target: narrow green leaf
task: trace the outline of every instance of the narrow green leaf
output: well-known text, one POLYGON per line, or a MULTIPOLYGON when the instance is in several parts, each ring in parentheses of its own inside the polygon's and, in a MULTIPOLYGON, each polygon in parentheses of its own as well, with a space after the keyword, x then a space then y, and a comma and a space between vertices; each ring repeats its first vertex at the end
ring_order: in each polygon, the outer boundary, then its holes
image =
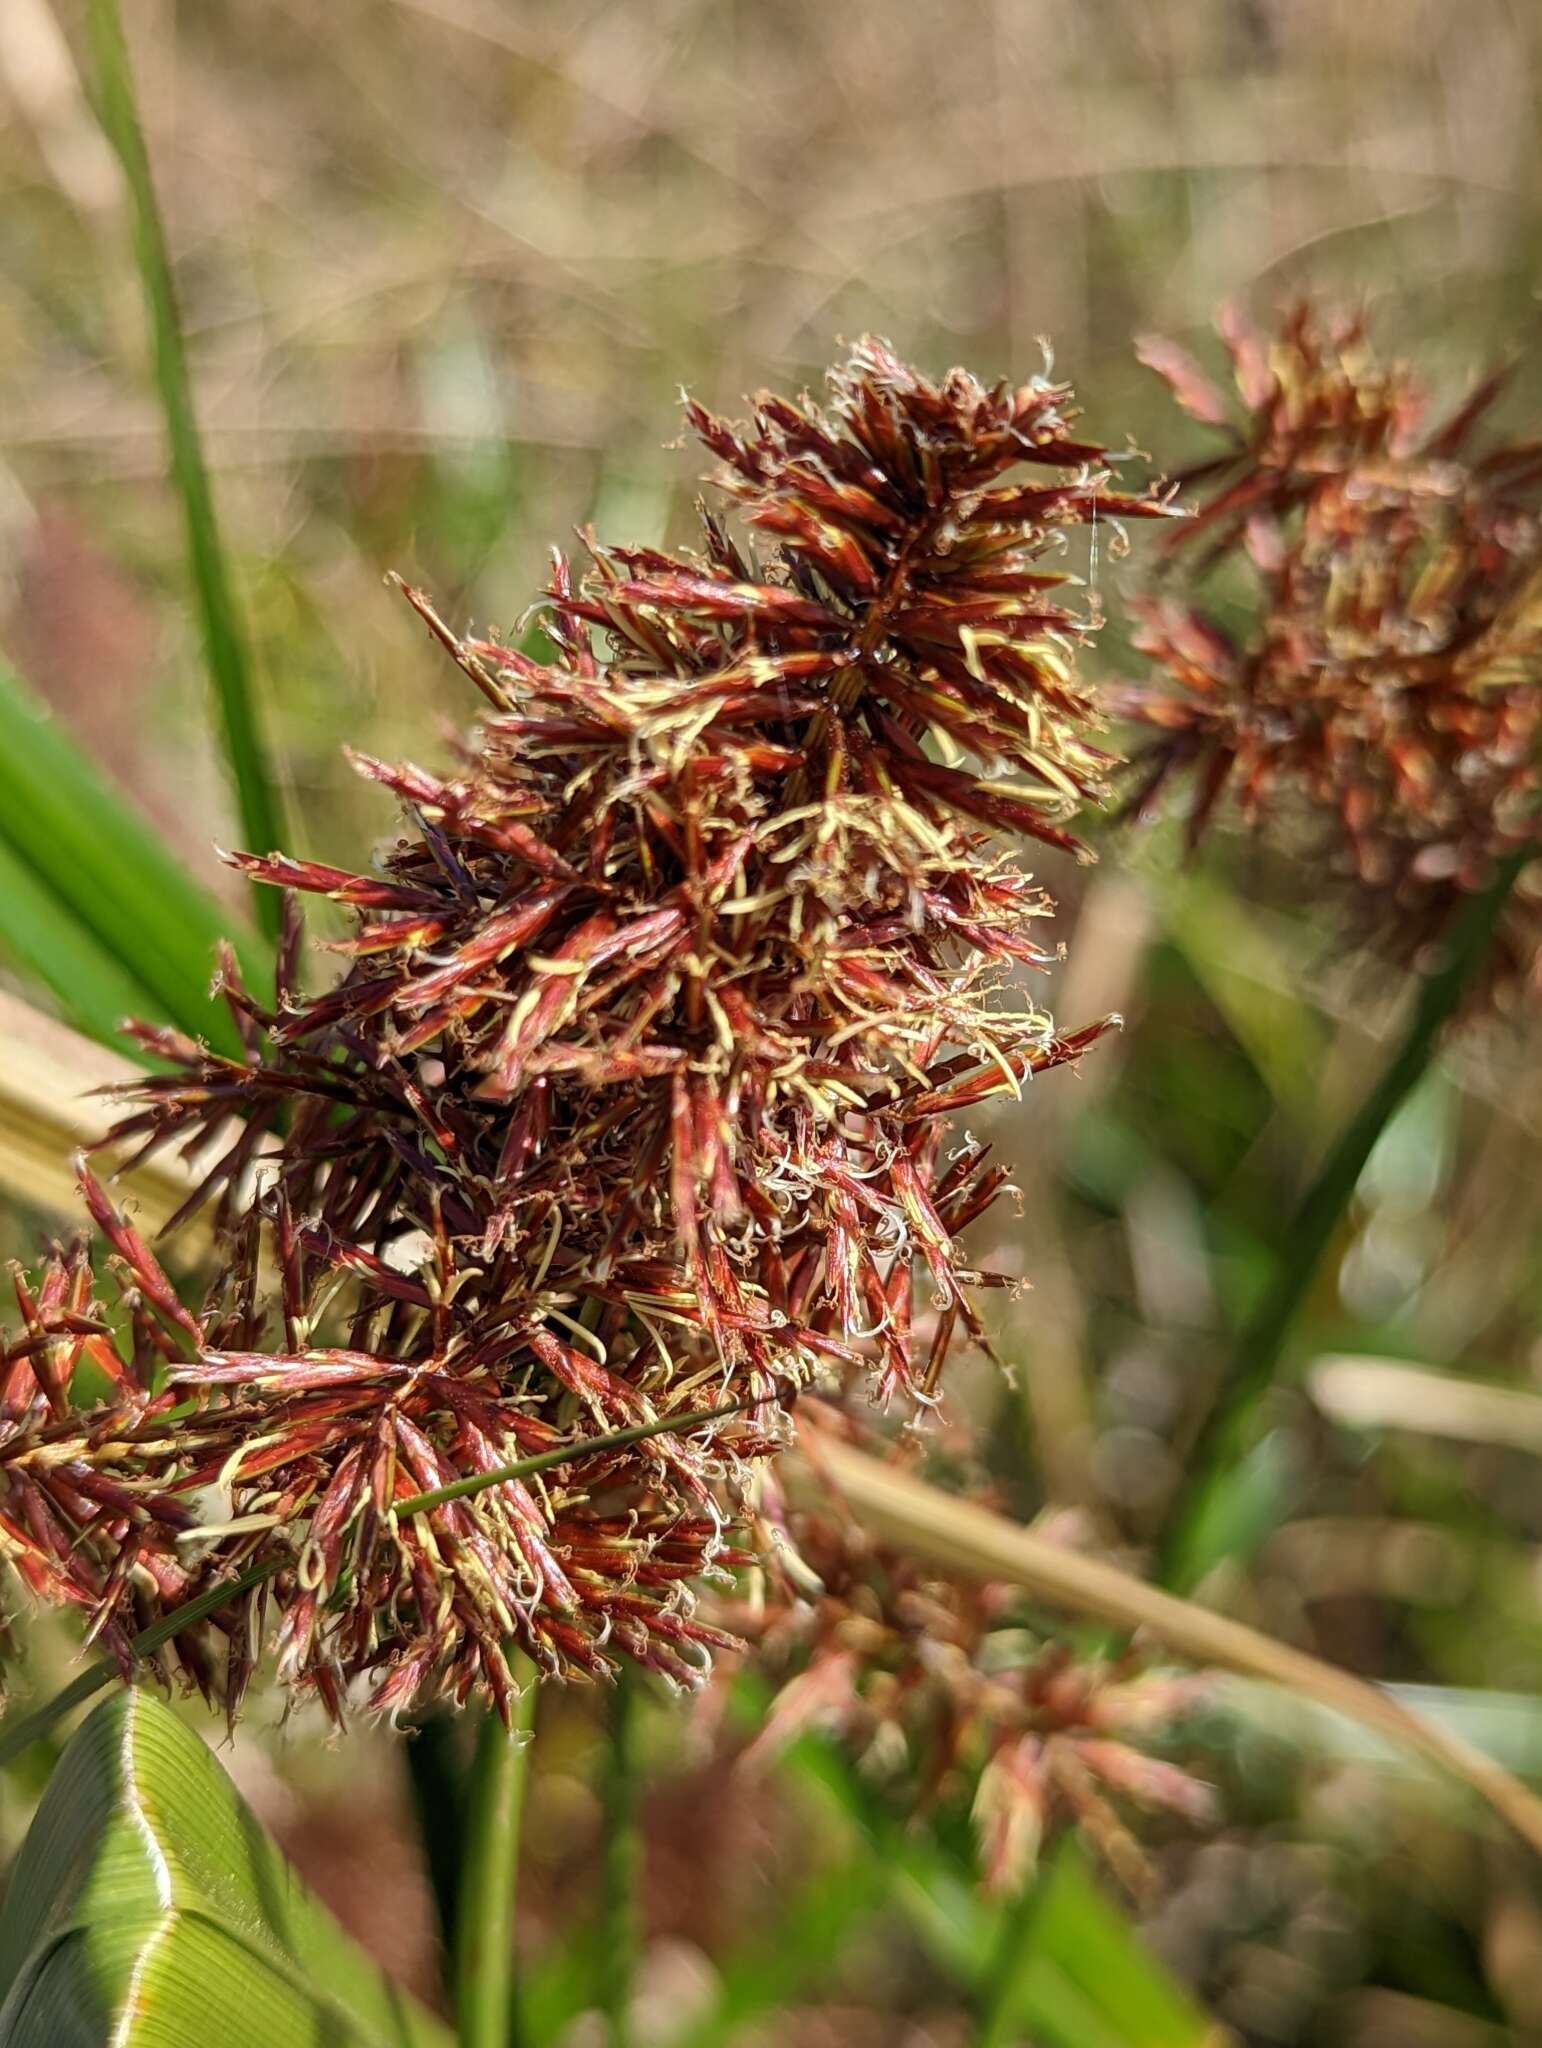
POLYGON ((1043 2037, 1047 2048, 1086 2048, 1087 2034, 1053 2032, 1055 1999, 1069 1985, 1111 2039, 1131 2048, 1200 2048, 1218 2042, 1219 2034, 1165 1967, 1145 1946, 1125 1911, 1094 1880, 1074 1837, 1057 1851, 1036 1902, 1032 1922, 1033 1962, 1024 1980, 1018 2018, 1043 2037))
POLYGON ((1171 1583, 1193 1589, 1222 1561, 1253 1557, 1272 1534, 1291 1517, 1306 1490, 1310 1479, 1303 1450, 1295 1438, 1283 1430, 1272 1430, 1244 1452, 1213 1483, 1202 1487, 1171 1543, 1168 1568, 1171 1583))
POLYGON ((0 2043, 11 2048, 358 2048, 454 2048, 449 2031, 381 1973, 300 1883, 208 1749, 153 1694, 128 1689, 98 1707, 65 1750, 23 1847, 0 1919, 0 2043))
MULTIPOLYGON (((1282 1233, 1282 1251, 1273 1280, 1238 1336, 1234 1367, 1189 1451, 1188 1466, 1194 1476, 1160 1545, 1162 1583, 1189 1591, 1215 1560, 1200 1550, 1196 1534, 1207 1524, 1230 1524, 1230 1511, 1217 1498, 1230 1491, 1233 1468, 1247 1447, 1255 1408, 1275 1378, 1289 1335, 1381 1133, 1436 1057, 1442 1036, 1482 966, 1519 875, 1537 856, 1529 841, 1499 867, 1488 887, 1468 899, 1447 936, 1440 964, 1419 980, 1401 1043, 1338 1138, 1282 1233)), ((1253 1542, 1244 1556, 1251 1556, 1269 1531, 1255 1520, 1253 1542)))
MULTIPOLYGON (((1000 2039, 1015 2044, 1031 2040, 1034 2048, 1148 2048, 1148 2036, 1121 2033, 1111 2026, 1097 2004, 1054 1961, 1038 1955, 1031 1959, 1018 2001, 1018 2011, 1025 2016, 1031 2013, 1032 2036, 1022 2030, 1030 2023, 1026 2017, 1011 2021, 1012 2031, 1000 2039)), ((983 2036, 979 2048, 988 2048, 983 2036)))
MULTIPOLYGON (((95 69, 94 88, 99 121, 122 166, 134 212, 136 254, 154 354, 156 380, 166 424, 172 472, 181 503, 206 660, 219 711, 227 759, 235 786, 245 845, 259 853, 277 849, 284 841, 276 787, 268 767, 244 633, 239 622, 196 421, 175 283, 137 108, 131 67, 117 0, 90 0, 87 22, 95 69)), ((276 891, 257 888, 258 917, 271 936, 277 935, 280 904, 276 891)))
MULTIPOLYGON (((41 1707, 19 1720, 0 1723, 0 1769, 47 1733, 60 1719, 115 1681, 119 1671, 114 1658, 105 1655, 87 1667, 41 1707)), ((231 1580, 224 1581, 177 1608, 134 1637, 131 1646, 136 1657, 147 1657, 182 1631, 192 1627, 236 1597, 273 1577, 279 1567, 278 1559, 251 1567, 231 1580)))
POLYGON ((151 1014, 158 1006, 146 990, 77 918, 0 834, 0 957, 5 957, 53 993, 69 1023, 103 1044, 124 1050, 119 1027, 124 1017, 151 1014))
MULTIPOLYGON (((216 944, 231 922, 212 898, 189 879, 181 863, 139 812, 121 796, 52 719, 45 705, 0 662, 0 828, 13 860, 68 911, 129 980, 143 984, 153 1016, 164 1017, 227 1051, 240 1050, 229 1018, 209 997, 216 944)), ((237 943, 244 969, 261 988, 270 971, 263 946, 237 943)), ((69 943, 62 925, 58 944, 69 943)))
MULTIPOLYGON (((989 1966, 980 1973, 981 1988, 976 2001, 980 2013, 974 2048, 1010 2048, 1020 2033, 1019 2019, 1030 1973, 1053 1975, 1053 1965, 1041 1954, 1037 1926, 1046 1885, 1041 1871, 1035 1869, 1029 1874, 1016 1899, 1009 1901, 1003 1912, 989 1966)), ((1095 2013, 1082 2013, 1078 2020, 1089 2048, 1093 2048, 1099 2037, 1095 2013)))

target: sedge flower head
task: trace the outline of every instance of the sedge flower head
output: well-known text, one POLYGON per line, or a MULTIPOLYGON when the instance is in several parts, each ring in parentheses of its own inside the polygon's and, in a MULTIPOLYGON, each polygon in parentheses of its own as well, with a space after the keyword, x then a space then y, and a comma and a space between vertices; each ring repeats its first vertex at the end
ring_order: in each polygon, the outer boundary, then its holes
MULTIPOLYGON (((1296 308, 1267 340, 1233 312, 1223 322, 1243 417, 1180 349, 1154 340, 1142 350, 1188 412, 1227 435, 1230 447, 1180 476, 1192 516, 1174 535, 1170 578, 1147 599, 1136 644, 1153 662, 1151 680, 1121 695, 1120 708, 1156 732, 1137 758, 1140 808, 1179 778, 1189 783, 1188 830, 1192 842, 1225 810, 1290 854, 1329 865, 1345 885, 1358 925, 1381 951, 1412 960, 1444 933, 1467 895, 1537 843, 1542 695, 1542 450, 1486 431, 1505 379, 1488 378, 1451 417, 1431 428, 1424 390, 1408 366, 1380 362, 1360 321, 1296 308), (1216 573, 1250 587, 1242 626, 1216 573)), ((1542 986, 1536 868, 1524 871, 1503 929, 1493 988, 1542 986)))
POLYGON ((758 1666, 774 1685, 773 1700, 745 1761, 765 1760, 811 1728, 838 1738, 883 1795, 898 1797, 910 1814, 963 1792, 969 1799, 984 1881, 993 1890, 1021 1888, 1055 1830, 1074 1824, 1133 1892, 1145 1889, 1150 1873, 1129 1816, 1164 1814, 1201 1824, 1214 1818, 1214 1792, 1179 1764, 1152 1752, 1203 1694, 1204 1680, 1144 1667, 1138 1657, 1080 1656, 1016 1587, 971 1581, 872 1539, 835 1495, 802 1487, 791 1502, 769 1474, 761 1484, 757 1545, 763 1566, 763 1598, 754 1608, 729 1607, 723 1617, 755 1639, 758 1666))
POLYGON ((368 872, 258 850, 229 858, 290 903, 271 1002, 221 970, 245 1056, 227 1059, 166 1029, 139 1034, 164 1070, 140 1083, 116 1139, 195 1158, 196 1187, 177 1225, 208 1209, 222 1248, 212 1295, 191 1309, 93 1181, 86 1195, 117 1256, 131 1328, 100 1325, 80 1260, 56 1261, 7 1356, 18 1390, 0 1480, 12 1552, 39 1586, 77 1600, 121 1649, 135 1623, 264 1559, 275 1575, 178 1652, 196 1664, 213 1633, 237 1693, 273 1606, 283 1675, 339 1711, 351 1688, 390 1710, 478 1690, 508 1701, 512 1645, 555 1674, 607 1674, 618 1651, 689 1683, 720 1638, 694 1611, 698 1581, 735 1563, 727 1527, 740 1478, 781 1444, 786 1402, 819 1374, 912 1402, 933 1400, 950 1346, 980 1332, 977 1271, 957 1241, 1007 1178, 977 1146, 944 1156, 948 1116, 1080 1055, 1106 1025, 1061 1035, 1020 983, 1047 959, 1037 935, 1049 902, 1010 852, 1018 836, 1074 850, 1073 813, 1102 790, 1109 765, 1074 654, 1089 625, 1057 554, 1066 527, 1163 513, 1162 500, 1114 490, 1099 447, 1076 437, 1068 387, 927 380, 870 339, 832 377, 826 403, 762 396, 747 426, 688 411, 741 525, 702 507, 696 547, 677 553, 585 543, 581 570, 558 555, 542 613, 547 658, 449 630, 423 596, 406 594, 485 708, 448 773, 354 757, 400 808, 400 829, 368 872), (301 987, 297 898, 309 893, 353 912, 340 978, 318 995, 301 987), (399 1504, 568 1446, 567 1463, 412 1513, 399 1504), (716 1407, 725 1417, 596 1454, 584 1442, 716 1407), (110 1386, 82 1410, 55 1398, 94 1345, 110 1386), (924 1347, 911 1326, 917 1283, 939 1307, 924 1347))

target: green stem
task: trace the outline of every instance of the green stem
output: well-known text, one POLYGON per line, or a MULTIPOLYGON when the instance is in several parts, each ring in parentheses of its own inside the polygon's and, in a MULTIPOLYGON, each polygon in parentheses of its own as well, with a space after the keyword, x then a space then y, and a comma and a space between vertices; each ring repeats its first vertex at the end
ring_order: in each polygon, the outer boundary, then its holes
POLYGON ((466 1819, 465 1786, 456 1740, 458 1714, 433 1708, 407 1729, 403 1749, 408 1788, 438 1923, 443 1956, 453 1955, 466 1819))
POLYGON ((456 1913, 455 1956, 455 2006, 460 2048, 507 2048, 514 2039, 514 1969, 513 1928, 521 1816, 538 1684, 535 1667, 521 1651, 510 1660, 521 1687, 509 1729, 495 1714, 487 1713, 480 1728, 468 1803, 469 1826, 456 1913))
MULTIPOLYGON (((284 842, 279 807, 252 689, 246 642, 239 623, 195 415, 174 277, 137 107, 132 71, 117 0, 89 0, 87 23, 94 62, 97 116, 122 168, 132 201, 137 259, 153 349, 156 381, 167 429, 172 475, 180 498, 206 661, 221 717, 227 760, 233 777, 245 844, 262 854, 284 842)), ((276 937, 282 908, 278 891, 255 885, 258 919, 276 937)))
MULTIPOLYGON (((739 1413, 774 1397, 754 1394, 730 1403, 669 1417, 572 1443, 396 1503, 396 1515, 425 1513, 434 1507, 583 1458, 660 1436, 683 1432, 713 1419, 739 1413)), ((44 1705, 18 1722, 6 1722, 0 1732, 0 1768, 45 1734, 57 1720, 116 1678, 119 1667, 111 1657, 100 1658, 44 1705)), ((136 1656, 144 1656, 248 1590, 274 1576, 289 1559, 275 1556, 212 1588, 168 1614, 133 1639, 131 1646, 136 1656)))
POLYGON ((1198 1477, 1182 1494, 1176 1515, 1158 1546, 1159 1576, 1165 1584, 1189 1591, 1214 1560, 1205 1553, 1204 1532, 1223 1516, 1222 1502, 1237 1462, 1247 1446, 1256 1407, 1274 1381, 1285 1342, 1348 1207, 1379 1136, 1434 1059, 1442 1035, 1482 963, 1520 872, 1537 854, 1529 843, 1506 860, 1487 889, 1469 898, 1452 924, 1440 966, 1420 979, 1412 1014, 1399 1048, 1332 1149, 1288 1224, 1273 1280, 1239 1335, 1235 1366, 1201 1426, 1186 1463, 1198 1477))
POLYGON ((441 1504, 470 1497, 493 1486, 536 1474, 582 1457, 626 1447, 662 1435, 680 1433, 718 1418, 730 1416, 776 1398, 757 1393, 723 1404, 628 1427, 523 1459, 507 1466, 469 1476, 436 1489, 394 1503, 392 1512, 398 1519, 426 1511, 441 1504))
POLYGON ((1023 2039, 1023 2030, 1018 2015, 1020 1983, 1033 1951, 1034 1925, 1043 1891, 1043 1880, 1036 1870, 1029 1875, 1016 1898, 1006 1907, 994 1955, 986 1972, 979 1999, 980 2017, 975 2039, 976 2048, 1007 2048, 1023 2039))
POLYGON ((599 1957, 601 2009, 606 2016, 608 2048, 632 2048, 631 2008, 641 1939, 640 1915, 643 1844, 639 1825, 640 1793, 637 1734, 640 1682, 631 1667, 622 1666, 609 1699, 608 1740, 603 1789, 603 1921, 599 1957))

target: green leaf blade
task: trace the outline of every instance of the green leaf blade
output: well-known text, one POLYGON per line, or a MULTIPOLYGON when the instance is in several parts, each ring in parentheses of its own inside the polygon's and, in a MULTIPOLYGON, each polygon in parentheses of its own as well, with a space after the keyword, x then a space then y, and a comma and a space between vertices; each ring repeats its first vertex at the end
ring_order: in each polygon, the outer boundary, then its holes
MULTIPOLYGON (((140 983, 152 999, 155 1012, 226 1051, 240 1051, 230 1020, 208 995, 217 944, 231 923, 218 904, 189 878, 178 858, 137 810, 109 784, 50 716, 48 708, 0 662, 0 831, 12 860, 33 875, 33 904, 45 906, 50 897, 61 904, 130 982, 140 983)), ((235 940, 243 971, 261 988, 271 968, 262 944, 235 940)))
POLYGON ((1017 2017, 1025 2024, 1037 2028, 1054 2048, 1087 2048, 1088 2034, 1058 2026, 1056 2016, 1070 2009, 1095 2020, 1113 2041, 1143 2048, 1218 2048, 1219 2033, 1157 1957, 1151 1954, 1126 1914, 1094 1880, 1073 1838, 1057 1852, 1035 1907, 1032 1925, 1032 1957, 1023 1982, 1017 2017))
POLYGON ((124 1017, 150 1014, 158 1006, 143 986, 70 910, 22 855, 0 833, 0 955, 53 994, 68 1022, 102 1044, 123 1050, 120 1027, 124 1017))
POLYGON ((0 2048, 127 2048, 207 2048, 211 2041, 247 2048, 452 2048, 449 2031, 384 1976, 302 1886, 211 1753, 156 1697, 138 1689, 117 1693, 89 1716, 62 1756, 22 1851, 0 1920, 0 2048))

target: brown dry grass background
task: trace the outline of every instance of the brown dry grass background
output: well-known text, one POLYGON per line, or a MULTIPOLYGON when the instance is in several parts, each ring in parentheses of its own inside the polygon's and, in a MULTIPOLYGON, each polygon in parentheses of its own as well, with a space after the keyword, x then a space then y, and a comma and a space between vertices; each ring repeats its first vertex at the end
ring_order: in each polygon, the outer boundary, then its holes
MULTIPOLYGON (((180 270, 206 431, 260 649, 262 681, 308 843, 346 844, 365 814, 337 770, 335 741, 366 722, 379 739, 433 746, 440 704, 408 618, 379 595, 387 565, 435 588, 451 615, 508 622, 539 582, 547 543, 599 509, 615 527, 657 526, 693 487, 693 463, 665 457, 681 383, 718 405, 763 382, 815 377, 839 337, 876 326, 923 359, 1001 372, 1034 368, 1043 334, 1085 389, 1097 430, 1173 438, 1128 345, 1137 329, 1192 330, 1230 293, 1269 303, 1300 284, 1369 297, 1405 346, 1434 349, 1455 376, 1485 360, 1532 316, 1540 160, 1536 100, 1542 19, 1524 0, 1203 0, 1181 5, 899 0, 899 4, 680 0, 550 7, 503 0, 227 0, 216 6, 135 0, 128 8, 149 137, 180 270)), ((0 300, 0 507, 4 644, 89 738, 130 772, 196 857, 222 821, 215 773, 200 773, 200 682, 180 602, 182 570, 118 184, 69 67, 73 9, 50 0, 8 0, 0 33, 5 290, 0 300)))
MULTIPOLYGON (((381 578, 398 568, 458 623, 512 625, 543 578, 547 545, 590 517, 617 538, 653 539, 681 524, 698 464, 670 450, 680 385, 721 408, 754 386, 813 380, 841 337, 876 328, 926 365, 1031 372, 1049 335, 1100 436, 1172 456, 1192 445, 1130 353, 1139 330, 1199 336, 1224 295, 1268 311, 1298 289, 1369 302, 1380 332, 1454 388, 1498 355, 1531 351, 1510 403, 1521 420, 1542 395, 1535 350, 1542 223, 1542 8, 1518 0, 621 0, 546 6, 516 0, 124 0, 148 135, 184 296, 201 416, 300 853, 355 857, 390 821, 338 760, 341 741, 433 759, 472 707, 381 578)), ((999 1250, 1036 1281, 1007 1335, 1028 1387, 1030 1461, 1015 1504, 1070 1501, 1131 1557, 1182 1473, 1187 1372, 1214 1366, 1221 1307, 1373 1056, 1387 998, 1218 884, 1197 896, 1146 854, 1139 871, 1046 877, 1069 897, 1060 1015, 1130 1010, 1122 1047, 1000 1125, 1031 1189, 1021 1236, 999 1250)), ((0 647, 216 887, 208 846, 233 831, 213 747, 121 190, 80 90, 78 9, 62 0, 0 0, 0 647)), ((1156 1936, 1245 2039, 1470 2048, 1542 2039, 1542 1926, 1530 1884, 1501 1853, 1421 1811, 1412 1820, 1346 1764, 1306 1783, 1293 1819, 1242 1808, 1220 1841, 1171 1853, 1156 1936), (1364 1849, 1415 1858, 1389 1925, 1364 1849), (1442 1964, 1421 1978, 1408 1959, 1422 1941, 1442 1964)), ((1283 1635, 1372 1674, 1528 1693, 1542 1680, 1542 1527, 1530 1454, 1411 1443, 1367 1475, 1292 1411, 1301 1442, 1332 1465, 1327 1486, 1227 1599, 1283 1635)), ((1401 1121, 1308 1335, 1317 1349, 1388 1350, 1535 1392, 1538 1220, 1532 1189, 1542 1094, 1524 1044, 1484 1040, 1401 1121)), ((424 1970, 422 1897, 384 1887, 394 1793, 340 1806, 332 1762, 289 1747, 264 1805, 348 1913, 413 1974, 424 1970)), ((659 1795, 656 1934, 713 1946, 712 1905, 745 1855, 778 1870, 774 1817, 714 1776, 659 1795), (721 1823, 691 1855, 705 1790, 721 1823)), ((565 1899, 597 1830, 581 1716, 554 1749, 534 1806, 538 1892, 565 1899)), ((870 2010, 850 1988, 775 2039, 953 2041, 957 2019, 870 2010)), ((1117 661, 1120 564, 1099 567, 1117 661)), ((983 1420, 996 1396, 971 1382, 961 1405, 983 1420)), ((7 1218, 8 1248, 38 1219, 7 1218)))

